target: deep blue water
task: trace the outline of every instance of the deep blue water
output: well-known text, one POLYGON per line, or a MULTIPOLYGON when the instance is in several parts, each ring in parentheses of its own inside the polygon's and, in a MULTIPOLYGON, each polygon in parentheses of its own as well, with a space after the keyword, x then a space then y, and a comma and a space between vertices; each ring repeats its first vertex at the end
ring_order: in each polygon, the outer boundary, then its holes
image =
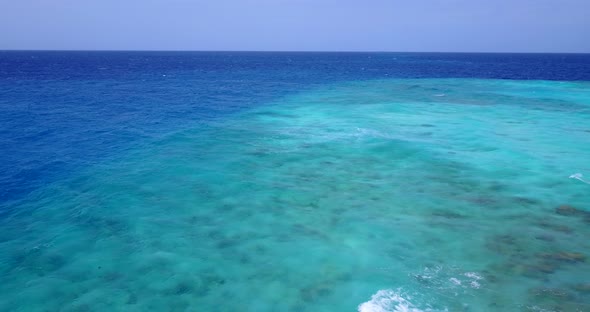
POLYGON ((479 78, 545 80, 590 80, 590 55, 578 54, 473 54, 451 53, 274 53, 242 52, 49 52, 3 51, 0 55, 0 168, 0 203, 19 198, 33 190, 77 168, 87 166, 124 150, 137 139, 155 137, 189 124, 204 122, 241 109, 266 103, 287 94, 326 84, 342 81, 394 78, 479 78))

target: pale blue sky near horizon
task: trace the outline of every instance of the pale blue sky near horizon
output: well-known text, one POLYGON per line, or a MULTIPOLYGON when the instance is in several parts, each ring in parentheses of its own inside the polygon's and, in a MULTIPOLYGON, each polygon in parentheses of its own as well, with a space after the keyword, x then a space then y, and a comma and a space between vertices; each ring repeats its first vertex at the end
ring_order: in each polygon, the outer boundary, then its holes
POLYGON ((590 0, 260 0, 89 0, 85 1, 67 0, 0 0, 0 49, 45 50, 216 50, 267 51, 369 51, 464 52, 559 52, 590 53, 590 0))

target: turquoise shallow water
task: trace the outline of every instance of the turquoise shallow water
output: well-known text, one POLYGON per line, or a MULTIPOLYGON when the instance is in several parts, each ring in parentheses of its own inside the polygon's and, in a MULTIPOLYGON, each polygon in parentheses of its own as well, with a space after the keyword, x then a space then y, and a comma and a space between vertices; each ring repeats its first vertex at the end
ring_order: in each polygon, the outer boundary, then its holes
POLYGON ((297 94, 141 144, 122 155, 51 184, 10 205, 13 213, 0 221, 1 311, 510 311, 590 311, 590 185, 568 177, 576 172, 590 176, 590 88, 589 82, 511 81, 464 79, 398 79, 340 83, 297 94))

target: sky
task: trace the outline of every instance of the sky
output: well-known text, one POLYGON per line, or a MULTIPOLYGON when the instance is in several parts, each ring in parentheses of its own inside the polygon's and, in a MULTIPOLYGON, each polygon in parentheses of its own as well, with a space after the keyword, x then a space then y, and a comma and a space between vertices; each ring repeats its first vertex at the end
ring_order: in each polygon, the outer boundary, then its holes
POLYGON ((590 53, 590 0, 207 0, 0 0, 0 49, 40 50, 205 50, 274 51, 371 51, 430 52, 575 52, 590 53))

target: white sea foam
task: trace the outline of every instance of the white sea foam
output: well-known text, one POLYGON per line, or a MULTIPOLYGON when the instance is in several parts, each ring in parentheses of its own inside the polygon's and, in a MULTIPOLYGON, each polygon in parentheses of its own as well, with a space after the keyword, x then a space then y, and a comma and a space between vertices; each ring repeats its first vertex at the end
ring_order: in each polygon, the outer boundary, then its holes
POLYGON ((474 272, 468 272, 463 275, 465 276, 472 279, 476 280, 480 280, 484 278, 478 274, 474 272))
POLYGON ((569 178, 576 179, 584 183, 589 184, 590 184, 590 182, 587 181, 583 179, 583 175, 580 173, 577 173, 570 175, 569 178))
POLYGON ((481 285, 479 281, 483 279, 484 278, 480 275, 474 272, 468 272, 463 274, 466 277, 470 279, 470 283, 468 284, 472 287, 470 288, 478 289, 482 286, 481 285))
POLYGON ((449 290, 451 289, 456 290, 461 288, 464 289, 480 289, 483 282, 484 277, 475 272, 462 272, 459 268, 436 266, 434 267, 430 267, 424 268, 420 274, 413 275, 420 280, 429 280, 428 287, 435 288, 441 290, 449 290))
POLYGON ((376 294, 372 295, 371 300, 363 303, 358 306, 358 311, 361 312, 421 312, 426 311, 415 307, 411 301, 411 297, 407 296, 403 297, 400 290, 395 291, 390 289, 385 290, 379 290, 376 294))

